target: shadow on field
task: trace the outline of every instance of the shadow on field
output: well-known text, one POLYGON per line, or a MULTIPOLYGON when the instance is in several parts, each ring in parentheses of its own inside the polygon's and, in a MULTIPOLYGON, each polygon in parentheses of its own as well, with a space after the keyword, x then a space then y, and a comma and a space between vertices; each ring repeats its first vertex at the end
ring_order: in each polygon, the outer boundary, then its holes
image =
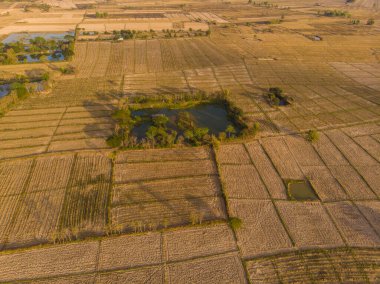
POLYGON ((87 100, 83 102, 83 106, 85 113, 83 119, 84 127, 83 125, 84 138, 86 138, 86 148, 93 149, 98 149, 100 145, 92 141, 91 138, 104 139, 104 140, 112 134, 115 124, 112 118, 112 113, 117 109, 116 102, 111 100, 115 99, 109 95, 101 94, 97 94, 93 100, 87 100))

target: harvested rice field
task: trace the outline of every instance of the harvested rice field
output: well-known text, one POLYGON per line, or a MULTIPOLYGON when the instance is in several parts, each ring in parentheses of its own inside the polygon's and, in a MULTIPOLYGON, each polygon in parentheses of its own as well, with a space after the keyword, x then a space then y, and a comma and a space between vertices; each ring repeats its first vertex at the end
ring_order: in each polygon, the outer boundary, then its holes
POLYGON ((317 2, 300 0, 245 1, 150 0, 144 1, 37 0, 0 2, 0 283, 333 283, 379 283, 380 254, 380 2, 376 0, 322 0, 317 2))

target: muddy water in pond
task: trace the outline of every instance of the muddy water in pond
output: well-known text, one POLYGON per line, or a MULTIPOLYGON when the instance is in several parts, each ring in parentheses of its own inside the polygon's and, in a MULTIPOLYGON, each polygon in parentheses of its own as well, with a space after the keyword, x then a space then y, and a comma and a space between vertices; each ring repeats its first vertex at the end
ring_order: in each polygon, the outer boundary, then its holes
POLYGON ((302 181, 293 181, 295 182, 290 182, 288 185, 288 193, 291 199, 302 201, 311 200, 318 200, 318 197, 308 182, 302 181))
MULTIPOLYGON (((145 138, 145 133, 152 124, 150 119, 156 115, 166 115, 169 119, 167 126, 168 128, 177 131, 180 135, 183 132, 178 128, 177 123, 179 113, 184 112, 188 112, 193 120, 196 127, 208 128, 210 134, 218 135, 221 132, 225 131, 228 125, 234 124, 229 118, 225 106, 216 104, 203 104, 197 106, 185 109, 170 109, 166 108, 156 109, 145 109, 137 110, 132 112, 133 117, 138 116, 143 117, 144 122, 134 127, 131 133, 139 139, 145 138)), ((238 131, 238 129, 235 125, 235 129, 238 131)))

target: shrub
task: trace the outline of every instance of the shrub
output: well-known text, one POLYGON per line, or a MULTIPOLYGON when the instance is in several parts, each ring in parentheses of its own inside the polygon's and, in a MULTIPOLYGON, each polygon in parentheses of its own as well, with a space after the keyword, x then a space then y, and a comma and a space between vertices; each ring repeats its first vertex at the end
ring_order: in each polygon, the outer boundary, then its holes
POLYGON ((122 137, 118 135, 113 135, 109 137, 106 141, 107 145, 113 148, 120 147, 120 146, 122 142, 122 137))
POLYGON ((367 25, 374 25, 375 22, 373 18, 369 19, 368 18, 367 25))
POLYGON ((311 142, 315 142, 319 140, 319 134, 317 130, 309 130, 307 133, 307 140, 311 142))
POLYGON ((242 224, 242 220, 236 217, 232 217, 230 218, 229 219, 229 224, 234 231, 235 231, 241 228, 242 224))
POLYGON ((75 73, 75 67, 74 67, 70 65, 69 65, 65 67, 61 67, 60 70, 62 74, 71 74, 75 73))

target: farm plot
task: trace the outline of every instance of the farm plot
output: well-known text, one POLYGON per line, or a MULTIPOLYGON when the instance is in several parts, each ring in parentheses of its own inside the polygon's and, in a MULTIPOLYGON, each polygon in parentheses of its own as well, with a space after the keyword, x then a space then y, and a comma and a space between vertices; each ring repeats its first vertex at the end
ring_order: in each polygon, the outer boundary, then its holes
POLYGON ((166 252, 163 256, 166 261, 177 261, 196 258, 197 257, 202 257, 237 251, 237 247, 234 238, 232 230, 225 224, 218 224, 205 227, 190 228, 185 230, 177 230, 169 231, 163 234, 163 240, 166 252))
POLYGON ((13 160, 15 161, 3 162, 0 163, 0 181, 1 179, 0 188, 0 196, 7 196, 20 194, 25 188, 26 182, 29 176, 32 166, 32 160, 13 160))
POLYGON ((147 43, 147 58, 148 72, 152 73, 153 72, 162 72, 163 70, 162 58, 160 41, 156 40, 148 40, 147 43))
POLYGON ((108 74, 105 73, 109 64, 111 50, 112 44, 108 42, 100 42, 98 47, 100 50, 101 54, 98 58, 92 72, 91 77, 103 77, 108 74))
POLYGON ((80 78, 86 78, 91 76, 97 63, 99 56, 101 52, 100 45, 100 43, 96 42, 88 42, 87 45, 86 54, 84 62, 78 62, 74 61, 74 64, 83 63, 80 65, 74 65, 77 67, 78 71, 77 77, 80 78))
POLYGON ((175 40, 166 40, 167 43, 172 53, 173 58, 176 63, 175 62, 175 66, 179 66, 181 70, 193 68, 190 65, 187 60, 191 60, 187 57, 189 56, 185 54, 179 43, 179 41, 175 40))
POLYGON ((262 144, 265 150, 266 151, 282 178, 287 179, 303 179, 304 176, 296 161, 293 157, 289 149, 282 138, 267 138, 262 140, 262 144))
POLYGON ((372 190, 375 195, 379 197, 380 195, 380 186, 379 182, 380 170, 380 164, 372 166, 363 166, 357 167, 357 169, 359 173, 372 190))
POLYGON ((373 191, 369 188, 367 184, 363 179, 355 170, 352 166, 330 166, 331 173, 343 187, 348 195, 354 200, 376 199, 376 196, 373 191))
POLYGON ((46 243, 55 239, 58 220, 65 193, 65 188, 53 191, 49 191, 29 193, 22 197, 18 206, 18 213, 14 223, 10 229, 6 246, 7 249, 46 243))
POLYGON ((287 199, 286 190, 284 184, 270 160, 258 142, 253 142, 246 145, 249 154, 260 175, 268 190, 272 198, 277 199, 287 199))
POLYGON ((344 155, 350 162, 353 166, 361 166, 376 165, 378 162, 373 158, 365 151, 350 138, 340 131, 338 130, 332 130, 325 133, 332 141, 336 146, 344 155))
POLYGON ((16 148, 1 150, 0 153, 0 159, 11 158, 20 157, 24 157, 28 156, 42 153, 46 151, 46 147, 44 144, 43 146, 27 147, 16 148))
POLYGON ((365 150, 374 158, 379 162, 380 162, 380 143, 374 138, 370 136, 362 136, 354 139, 356 143, 357 143, 365 150))
POLYGON ((73 165, 74 157, 73 155, 64 155, 58 156, 36 158, 35 163, 26 192, 29 193, 49 190, 49 191, 65 189, 69 181, 72 165, 73 165))
POLYGON ((260 258, 247 262, 247 269, 252 283, 275 283, 279 282, 286 283, 311 282, 340 283, 346 283, 350 282, 355 283, 365 282, 376 277, 376 265, 378 254, 376 250, 371 253, 364 249, 331 249, 329 250, 307 250, 302 252, 290 253, 260 258), (367 257, 360 261, 356 260, 358 255, 363 255, 367 257))
POLYGON ((136 40, 135 43, 135 73, 147 73, 148 69, 147 62, 147 41, 145 40, 136 40))
POLYGON ((226 196, 229 198, 238 198, 261 199, 269 199, 269 196, 266 190, 266 188, 259 175, 254 165, 221 165, 221 177, 224 183, 226 192, 226 196))
POLYGON ((136 163, 116 164, 115 169, 114 178, 116 183, 125 183, 146 180, 192 176, 207 175, 212 175, 216 174, 216 169, 214 164, 208 160, 200 160, 198 161, 168 162, 140 163, 136 163))
POLYGON ((114 178, 115 184, 112 191, 112 207, 111 211, 112 221, 112 226, 115 230, 126 231, 142 231, 181 225, 192 223, 197 224, 208 220, 225 219, 224 207, 221 197, 220 183, 217 178, 215 164, 210 160, 211 154, 209 148, 199 147, 198 148, 170 149, 158 149, 139 151, 127 151, 117 155, 114 171, 114 178))
POLYGON ((203 91, 211 92, 220 91, 221 89, 216 79, 212 69, 210 68, 204 68, 200 69, 195 69, 185 70, 184 73, 187 81, 192 91, 202 90, 203 91))
POLYGON ((323 164, 322 160, 320 159, 318 155, 315 151, 311 144, 301 137, 298 137, 288 136, 284 138, 285 143, 287 144, 290 150, 300 166, 301 166, 302 169, 304 166, 322 166, 323 164))
POLYGON ((196 148, 185 148, 167 149, 164 151, 160 149, 141 150, 125 151, 119 153, 116 158, 116 163, 137 162, 153 162, 176 161, 183 161, 188 160, 188 161, 204 159, 211 159, 211 154, 210 149, 205 147, 198 147, 196 148))
POLYGON ((110 192, 111 170, 111 161, 102 154, 93 154, 81 154, 77 156, 69 186, 66 193, 59 222, 60 237, 65 237, 68 235, 77 235, 81 233, 95 233, 93 234, 103 233, 107 220, 109 196, 110 192))
POLYGON ((274 266, 273 261, 269 258, 259 258, 252 261, 247 261, 246 263, 246 267, 251 283, 260 283, 264 284, 269 283, 277 283, 280 281, 277 275, 276 267, 274 266))
POLYGON ((177 39, 175 43, 175 44, 179 50, 180 53, 184 59, 186 63, 187 68, 183 68, 186 69, 192 69, 206 67, 209 66, 203 62, 202 59, 203 58, 199 58, 195 57, 200 54, 190 46, 188 44, 187 40, 181 39, 177 39))
POLYGON ((123 44, 124 49, 123 64, 123 71, 126 73, 134 73, 135 71, 135 41, 125 41, 123 44))
POLYGON ((37 128, 25 129, 17 130, 1 131, 0 134, 0 144, 1 144, 3 140, 4 142, 7 140, 18 139, 22 140, 30 138, 37 138, 49 136, 52 136, 56 128, 55 126, 52 127, 45 127, 37 128))
POLYGON ((106 142, 104 138, 89 138, 87 139, 78 139, 63 141, 53 141, 50 145, 48 149, 48 152, 52 152, 71 151, 75 150, 96 149, 108 149, 109 147, 106 142))
POLYGON ((113 284, 134 283, 155 283, 160 284, 158 283, 164 284, 164 268, 161 266, 154 266, 152 267, 140 268, 131 270, 101 273, 99 273, 95 281, 89 278, 88 282, 92 282, 102 284, 115 283, 113 284))
POLYGON ((157 88, 157 81, 155 76, 151 74, 128 74, 124 76, 124 80, 123 91, 128 94, 126 95, 137 94, 142 94, 146 95, 147 94, 155 93, 158 91, 154 90, 157 88))
POLYGON ((218 162, 222 164, 250 164, 251 162, 250 158, 243 144, 222 144, 217 151, 217 154, 218 162))
POLYGON ((12 196, 4 197, 0 197, 0 248, 3 248, 7 238, 7 233, 12 224, 14 216, 15 215, 18 208, 20 197, 20 195, 14 195, 12 196))
POLYGON ((25 279, 31 279, 41 277, 47 277, 90 272, 95 271, 96 258, 99 245, 99 242, 87 242, 85 243, 76 243, 37 249, 28 250, 14 254, 4 254, 0 255, 0 264, 2 268, 0 271, 0 281, 15 281, 25 279), (27 263, 29 265, 21 265, 27 263))
POLYGON ((172 72, 155 73, 156 77, 156 92, 160 94, 174 94, 176 95, 180 93, 187 93, 192 90, 190 90, 184 74, 182 71, 170 71, 172 72))
POLYGON ((208 283, 247 283, 244 276, 244 270, 241 261, 236 253, 195 260, 181 263, 171 264, 168 266, 169 274, 169 283, 199 283, 203 282, 208 283))
POLYGON ((328 168, 324 166, 306 166, 302 168, 313 188, 316 192, 319 198, 323 201, 332 201, 347 200, 348 197, 345 191, 330 172, 328 168))
POLYGON ((380 202, 378 201, 363 201, 359 202, 355 202, 360 211, 366 218, 370 223, 376 231, 379 236, 380 234, 380 202))
POLYGON ((371 246, 378 246, 380 243, 380 239, 372 227, 354 205, 348 202, 338 202, 336 203, 331 203, 325 205, 330 213, 343 237, 344 237, 348 245, 357 247, 360 246, 370 247, 371 246))
POLYGON ((216 176, 201 176, 197 177, 177 178, 175 179, 150 181, 127 184, 118 184, 113 186, 112 197, 112 206, 115 207, 122 205, 130 205, 134 204, 137 205, 142 203, 169 200, 173 200, 186 197, 189 198, 214 197, 220 196, 221 193, 220 184, 216 176))
POLYGON ((357 125, 344 128, 341 130, 345 133, 350 137, 354 137, 354 138, 362 136, 366 136, 373 135, 380 133, 380 128, 377 124, 373 123, 369 124, 362 124, 357 126, 357 125))
POLYGON ((28 138, 24 139, 20 139, 0 141, 0 151, 3 150, 7 150, 15 148, 30 147, 43 146, 47 146, 50 140, 50 137, 41 137, 37 138, 31 138, 33 139, 28 138))
POLYGON ((275 202, 282 219, 289 231, 291 237, 294 241, 296 246, 301 247, 312 247, 335 246, 343 245, 343 242, 340 236, 329 217, 322 206, 319 202, 308 202, 300 203, 281 201, 275 202))
POLYGON ((180 226, 190 224, 198 224, 205 221, 225 219, 224 207, 222 204, 221 198, 213 197, 190 198, 186 196, 176 200, 163 200, 144 203, 120 206, 112 208, 112 225, 113 227, 122 231, 141 231, 152 230, 176 226, 180 226))
POLYGON ((222 89, 226 90, 230 90, 232 92, 236 92, 243 91, 243 90, 242 86, 238 83, 228 67, 229 66, 218 66, 214 68, 215 75, 222 89))
POLYGON ((180 64, 176 59, 171 46, 170 45, 168 40, 159 40, 161 49, 162 62, 163 70, 166 71, 178 70, 182 69, 180 64))
POLYGON ((135 235, 123 236, 105 239, 101 241, 100 248, 101 253, 99 259, 99 270, 119 269, 123 269, 145 265, 154 265, 162 262, 161 234, 156 232, 151 233, 140 235, 135 235))
POLYGON ((324 133, 320 133, 320 139, 315 144, 314 142, 314 146, 321 157, 328 166, 336 166, 349 165, 348 161, 345 158, 342 154, 330 140, 324 133))
POLYGON ((243 257, 247 259, 258 255, 270 252, 287 250, 292 248, 292 243, 271 201, 243 200, 229 200, 229 206, 230 214, 241 219, 243 224, 241 228, 236 231, 239 246, 243 257))
POLYGON ((77 284, 90 283, 94 283, 96 277, 95 273, 91 273, 93 274, 87 274, 68 276, 64 276, 51 278, 34 280, 29 283, 38 284, 61 284, 68 283, 77 284))
POLYGON ((109 62, 105 73, 106 75, 111 77, 120 76, 123 74, 123 64, 125 60, 126 53, 125 51, 124 44, 122 43, 112 43, 111 46, 109 62))
MULTIPOLYGON (((115 103, 115 97, 111 96, 111 94, 119 93, 121 84, 121 78, 87 78, 75 79, 57 80, 51 93, 47 96, 37 96, 24 101, 20 107, 24 109, 47 107, 86 107, 88 110, 92 107, 100 107, 104 105, 108 106, 115 103)), ((49 125, 39 125, 43 122, 33 123, 33 127, 38 127, 47 126, 49 125)), ((56 126, 54 124, 50 126, 56 126)))

